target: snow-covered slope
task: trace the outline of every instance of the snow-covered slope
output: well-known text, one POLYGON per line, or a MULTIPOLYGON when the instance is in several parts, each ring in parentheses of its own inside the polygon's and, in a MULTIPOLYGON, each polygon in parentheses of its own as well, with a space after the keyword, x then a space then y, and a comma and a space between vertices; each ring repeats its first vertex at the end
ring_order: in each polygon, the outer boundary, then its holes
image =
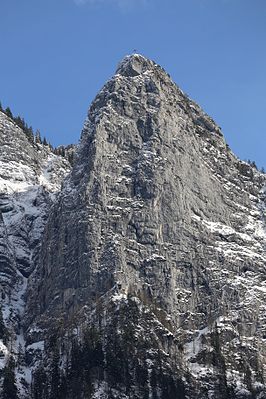
MULTIPOLYGON (((0 111, 0 248, 0 284, 1 306, 5 323, 13 337, 6 347, 0 339, 1 351, 5 356, 1 360, 0 367, 3 368, 11 354, 18 356, 20 351, 24 353, 25 345, 22 330, 23 317, 25 304, 25 293, 27 285, 27 279, 34 269, 37 261, 44 226, 50 209, 61 186, 62 179, 70 170, 70 165, 65 159, 53 154, 48 146, 31 143, 23 131, 8 117, 0 111)), ((29 376, 25 369, 20 364, 18 383, 21 378, 25 378, 29 383, 29 376)))

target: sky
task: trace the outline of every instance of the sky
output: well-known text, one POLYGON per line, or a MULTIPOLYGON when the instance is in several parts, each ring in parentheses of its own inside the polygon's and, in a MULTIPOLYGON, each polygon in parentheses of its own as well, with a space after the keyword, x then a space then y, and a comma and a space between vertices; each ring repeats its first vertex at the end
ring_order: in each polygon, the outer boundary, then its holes
POLYGON ((104 84, 115 72, 118 62, 126 55, 136 51, 154 60, 166 69, 178 86, 194 100, 221 126, 226 139, 233 151, 242 159, 254 160, 259 167, 266 166, 266 122, 266 0, 30 0, 0 0, 0 99, 4 107, 9 106, 15 115, 19 114, 54 145, 77 143, 90 103, 104 84))

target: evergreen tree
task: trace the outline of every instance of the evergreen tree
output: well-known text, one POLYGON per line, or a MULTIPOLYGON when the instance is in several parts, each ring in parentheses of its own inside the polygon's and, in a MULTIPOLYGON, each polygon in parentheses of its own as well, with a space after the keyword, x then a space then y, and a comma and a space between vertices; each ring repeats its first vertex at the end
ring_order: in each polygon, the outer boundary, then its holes
POLYGON ((5 110, 5 114, 9 117, 13 119, 13 115, 9 107, 8 106, 5 110))
POLYGON ((82 349, 83 359, 84 368, 88 370, 91 368, 99 367, 104 364, 103 363, 103 355, 101 341, 99 332, 94 328, 89 328, 91 329, 87 329, 84 333, 82 349))
POLYGON ((47 146, 48 144, 46 137, 44 137, 43 140, 43 145, 47 146))
POLYGON ((19 116, 18 115, 15 119, 14 117, 14 120, 19 127, 24 131, 25 131, 26 127, 26 125, 24 119, 19 116))
POLYGON ((65 151, 65 147, 63 146, 61 147, 61 151, 60 155, 63 157, 65 157, 66 153, 65 151))
POLYGON ((67 157, 69 162, 71 166, 73 166, 74 160, 74 152, 73 151, 71 152, 67 152, 67 157))
POLYGON ((5 367, 3 371, 3 380, 2 395, 2 399, 18 399, 18 393, 15 378, 15 371, 14 373, 15 367, 15 362, 13 357, 11 357, 8 363, 5 367))
POLYGON ((152 368, 151 373, 150 379, 150 383, 152 391, 152 395, 153 399, 159 399, 157 393, 158 389, 157 388, 157 376, 155 372, 154 368, 152 368))
POLYGON ((183 381, 180 379, 176 379, 176 381, 174 380, 172 376, 166 375, 165 375, 161 373, 159 377, 159 379, 161 387, 161 397, 165 399, 176 399, 176 398, 180 399, 184 399, 186 398, 185 391, 185 387, 183 381))
POLYGON ((20 342, 18 346, 18 351, 17 362, 19 366, 24 366, 25 364, 25 357, 22 345, 21 344, 20 342))
POLYGON ((36 399, 46 399, 48 395, 47 394, 47 376, 44 369, 41 367, 40 367, 35 371, 34 375, 33 386, 33 398, 36 399))
POLYGON ((35 134, 35 143, 38 144, 42 144, 42 142, 41 135, 39 130, 37 130, 35 134))
POLYGON ((9 338, 9 334, 4 322, 2 310, 0 307, 0 339, 2 339, 3 343, 6 344, 7 344, 8 338, 9 338))
POLYGON ((80 389, 82 382, 83 377, 82 362, 82 353, 80 344, 75 340, 72 342, 71 357, 71 367, 69 371, 68 377, 69 385, 73 398, 75 398, 79 399, 80 397, 80 389))
POLYGON ((253 391, 252 376, 251 370, 248 364, 246 362, 245 366, 244 375, 244 382, 247 388, 251 393, 252 395, 253 391))
POLYGON ((50 399, 59 399, 60 397, 60 373, 59 364, 60 358, 59 349, 57 345, 56 345, 53 356, 52 360, 51 371, 51 384, 50 399))
POLYGON ((31 127, 26 127, 26 128, 25 132, 27 137, 31 144, 32 143, 33 145, 34 141, 34 135, 32 127, 30 126, 31 127))

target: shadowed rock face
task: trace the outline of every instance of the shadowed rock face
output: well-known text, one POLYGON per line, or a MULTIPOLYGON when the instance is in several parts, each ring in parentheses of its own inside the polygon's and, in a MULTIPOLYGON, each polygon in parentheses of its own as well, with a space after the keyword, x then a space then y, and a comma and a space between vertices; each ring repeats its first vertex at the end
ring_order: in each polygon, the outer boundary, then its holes
POLYGON ((115 75, 103 88, 92 103, 83 130, 73 171, 65 180, 61 193, 50 213, 42 239, 39 262, 30 282, 27 295, 27 315, 25 325, 29 342, 46 340, 42 363, 50 375, 55 349, 71 363, 61 365, 61 379, 69 381, 63 398, 201 398, 263 397, 265 352, 264 344, 266 336, 265 311, 266 288, 265 283, 265 176, 235 157, 226 144, 219 127, 176 86, 161 67, 140 55, 125 57, 115 75), (83 362, 87 349, 96 363, 83 362), (73 374, 75 366, 81 371, 78 377, 73 374), (80 352, 75 350, 78 341, 80 352))
POLYGON ((61 181, 65 174, 70 170, 68 162, 64 159, 53 154, 48 146, 34 143, 29 140, 24 132, 16 124, 13 120, 0 111, 0 205, 1 219, 4 225, 4 229, 16 268, 23 276, 28 277, 34 268, 36 261, 36 255, 39 249, 41 236, 47 217, 48 210, 52 203, 56 192, 60 189, 61 181))
POLYGON ((70 166, 67 160, 54 154, 48 146, 35 143, 27 137, 24 131, 18 127, 14 120, 0 110, 0 397, 14 397, 11 391, 6 391, 12 384, 12 373, 9 367, 11 358, 14 357, 16 361, 15 374, 19 398, 29 398, 30 371, 24 362, 28 355, 24 357, 26 349, 22 327, 25 307, 25 294, 28 278, 37 264, 42 235, 49 211, 55 199, 63 178, 70 170, 70 166), (5 373, 7 368, 10 373, 5 373))

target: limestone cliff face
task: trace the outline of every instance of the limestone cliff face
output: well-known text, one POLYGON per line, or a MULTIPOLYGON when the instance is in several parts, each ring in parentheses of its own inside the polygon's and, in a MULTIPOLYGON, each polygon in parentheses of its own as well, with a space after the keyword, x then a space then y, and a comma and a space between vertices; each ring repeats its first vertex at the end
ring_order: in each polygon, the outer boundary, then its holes
MULTIPOLYGON (((101 332, 104 360, 108 363, 107 347, 112 347, 111 338, 121 343, 125 327, 130 323, 132 360, 125 361, 132 387, 126 387, 126 377, 112 388, 110 373, 104 374, 96 384, 102 392, 102 398, 123 397, 175 398, 179 397, 220 398, 262 394, 265 369, 265 302, 266 296, 265 273, 265 176, 235 157, 226 144, 219 127, 175 85, 165 71, 153 62, 139 55, 124 58, 111 81, 107 82, 92 104, 83 131, 74 167, 50 216, 43 238, 40 263, 32 279, 28 305, 28 325, 40 326, 47 329, 49 323, 64 325, 64 329, 71 328, 71 320, 82 329, 87 325, 93 326, 101 332), (135 360, 146 373, 143 393, 137 380, 135 360), (160 359, 161 375, 167 379, 163 382, 159 382, 158 355, 160 359), (134 311, 135 317, 133 324, 131 316, 125 317, 134 311)), ((113 350, 114 359, 118 354, 117 343, 113 350)), ((123 342, 128 351, 129 342, 123 342)))
POLYGON ((51 210, 41 240, 40 254, 27 290, 27 310, 24 326, 29 347, 40 350, 28 363, 33 373, 33 398, 39 398, 166 399, 188 398, 215 399, 255 397, 264 399, 266 319, 265 248, 266 244, 265 221, 265 175, 235 157, 226 144, 219 127, 175 85, 167 73, 155 63, 139 55, 124 58, 111 81, 107 82, 92 104, 85 123, 73 168, 51 210), (39 389, 41 376, 49 382, 39 389))
POLYGON ((47 226, 45 240, 53 246, 43 246, 43 264, 40 268, 45 275, 45 285, 41 282, 45 296, 41 301, 44 309, 60 307, 66 298, 69 306, 75 305, 91 298, 102 295, 119 282, 123 291, 131 290, 153 297, 162 295, 168 301, 166 291, 172 296, 177 284, 169 281, 167 291, 164 283, 153 292, 151 277, 147 275, 148 269, 160 280, 162 269, 170 277, 177 261, 190 261, 197 253, 194 243, 201 234, 195 220, 197 214, 209 219, 214 215, 217 221, 229 221, 230 215, 222 195, 224 191, 223 184, 215 178, 204 156, 205 135, 215 142, 217 152, 224 150, 226 156, 236 162, 231 154, 226 152, 226 146, 218 128, 190 102, 161 69, 150 61, 137 56, 124 60, 115 77, 108 82, 93 103, 82 135, 78 157, 70 179, 66 183, 56 210, 47 226), (60 292, 54 303, 50 288, 54 292, 57 285, 60 292), (62 240, 55 239, 58 233, 63 235, 62 240), (65 273, 57 273, 60 266, 65 273), (68 292, 74 289, 69 298, 68 292), (154 261, 157 266, 151 267, 154 261))

